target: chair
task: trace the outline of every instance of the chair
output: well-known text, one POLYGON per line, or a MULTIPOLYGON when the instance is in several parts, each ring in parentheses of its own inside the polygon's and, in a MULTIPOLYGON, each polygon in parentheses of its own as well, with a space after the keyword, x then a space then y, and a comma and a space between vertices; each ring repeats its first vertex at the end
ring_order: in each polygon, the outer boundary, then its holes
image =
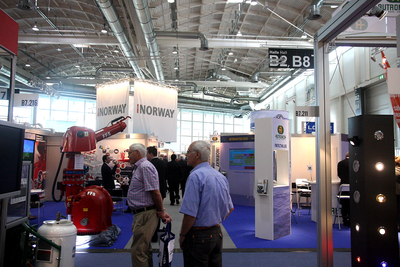
POLYGON ((300 178, 296 179, 296 186, 297 200, 298 214, 300 218, 300 213, 299 211, 301 207, 300 202, 302 197, 305 197, 306 199, 306 207, 310 209, 309 212, 310 213, 311 208, 309 203, 309 199, 311 196, 311 190, 309 182, 304 178, 300 178))
POLYGON ((109 192, 111 197, 114 204, 114 210, 121 210, 123 213, 124 208, 123 195, 123 190, 121 189, 111 189, 107 191, 109 192))
POLYGON ((344 199, 350 199, 350 185, 348 184, 341 184, 339 188, 339 191, 337 195, 337 206, 335 212, 333 224, 335 224, 337 217, 338 219, 338 224, 339 230, 341 230, 341 226, 342 212, 341 213, 342 206, 341 201, 344 199), (339 212, 340 209, 340 214, 339 212))

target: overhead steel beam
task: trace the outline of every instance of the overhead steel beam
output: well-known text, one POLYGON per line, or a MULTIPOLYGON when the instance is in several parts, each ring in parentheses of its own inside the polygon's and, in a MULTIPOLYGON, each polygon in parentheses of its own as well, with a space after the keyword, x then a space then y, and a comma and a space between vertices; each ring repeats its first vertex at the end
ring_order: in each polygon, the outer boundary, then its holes
MULTIPOLYGON (((232 39, 210 38, 208 40, 208 46, 211 48, 232 48, 245 49, 256 48, 260 49, 277 48, 288 48, 309 49, 313 49, 313 44, 306 41, 262 40, 232 39)), ((61 36, 21 35, 20 35, 17 42, 24 44, 75 44, 98 45, 119 45, 118 41, 114 36, 100 37, 74 36, 65 34, 61 36)), ((157 37, 157 43, 160 45, 173 47, 176 46, 176 38, 170 37, 157 37)), ((198 47, 198 40, 191 38, 186 39, 179 39, 179 47, 198 47)))

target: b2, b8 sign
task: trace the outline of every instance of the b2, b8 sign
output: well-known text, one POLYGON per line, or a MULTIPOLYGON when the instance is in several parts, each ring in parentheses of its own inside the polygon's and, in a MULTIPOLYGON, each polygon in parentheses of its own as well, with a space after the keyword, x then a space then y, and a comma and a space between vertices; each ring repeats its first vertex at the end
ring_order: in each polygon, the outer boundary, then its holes
POLYGON ((279 49, 269 48, 269 68, 292 68, 313 69, 314 67, 314 50, 310 49, 279 49))

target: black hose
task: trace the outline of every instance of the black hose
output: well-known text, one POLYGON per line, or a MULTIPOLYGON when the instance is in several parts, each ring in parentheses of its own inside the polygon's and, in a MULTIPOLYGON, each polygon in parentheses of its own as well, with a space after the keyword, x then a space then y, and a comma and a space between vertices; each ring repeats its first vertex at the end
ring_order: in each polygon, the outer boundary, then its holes
POLYGON ((56 200, 54 195, 55 187, 59 173, 59 171, 60 171, 63 160, 64 152, 62 152, 59 165, 55 177, 52 188, 52 198, 54 202, 60 202, 62 200, 63 194, 60 194, 60 198, 57 200, 56 200))

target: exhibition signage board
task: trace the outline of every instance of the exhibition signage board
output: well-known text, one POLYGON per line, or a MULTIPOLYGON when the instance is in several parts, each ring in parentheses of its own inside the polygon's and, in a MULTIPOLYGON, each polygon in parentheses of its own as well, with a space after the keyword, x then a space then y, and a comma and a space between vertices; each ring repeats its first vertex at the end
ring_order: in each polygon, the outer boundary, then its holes
POLYGON ((293 68, 310 69, 314 69, 314 50, 310 49, 287 49, 269 48, 269 68, 293 68))
MULTIPOLYGON (((96 124, 97 130, 106 127, 112 120, 121 116, 129 116, 129 81, 120 83, 116 84, 106 84, 97 88, 96 97, 97 113, 96 120, 96 124)), ((126 128, 124 132, 128 131, 129 127, 126 128)))
POLYGON ((273 118, 272 122, 273 148, 275 150, 289 150, 289 135, 290 133, 288 120, 282 118, 282 119, 273 118))
POLYGON ((162 86, 156 84, 139 81, 135 81, 134 86, 134 100, 133 131, 136 133, 144 133, 157 135, 160 141, 169 142, 177 142, 177 91, 175 88, 162 86))
POLYGON ((7 100, 7 89, 0 89, 0 100, 7 100))
POLYGON ((1 35, 0 42, 0 47, 4 48, 5 49, 11 53, 15 55, 17 55, 18 49, 18 36, 19 24, 15 21, 2 10, 0 8, 0 37, 1 35))
POLYGON ((295 116, 298 117, 319 117, 319 107, 317 106, 296 106, 295 109, 295 116))
POLYGON ((236 142, 254 142, 254 135, 236 135, 232 136, 221 136, 221 143, 236 142))
POLYGON ((23 107, 37 107, 38 105, 39 94, 14 94, 14 107, 18 107, 22 106, 23 107))
MULTIPOLYGON (((308 122, 306 125, 306 133, 309 134, 315 132, 315 122, 308 122)), ((333 134, 334 132, 334 123, 331 122, 330 125, 330 133, 333 134)))

